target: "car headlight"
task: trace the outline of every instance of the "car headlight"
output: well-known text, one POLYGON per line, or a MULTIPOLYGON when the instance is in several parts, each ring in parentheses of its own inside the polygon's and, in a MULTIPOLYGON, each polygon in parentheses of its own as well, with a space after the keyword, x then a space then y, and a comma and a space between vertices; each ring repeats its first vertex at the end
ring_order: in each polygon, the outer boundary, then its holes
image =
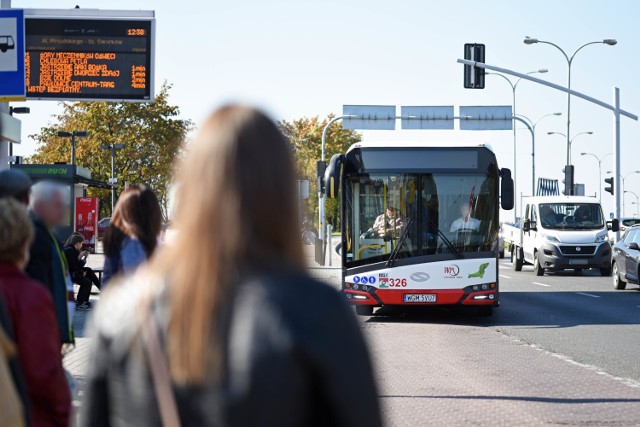
POLYGON ((601 243, 607 241, 608 237, 608 234, 602 234, 595 237, 595 243, 601 243))
POLYGON ((543 234, 540 236, 545 240, 552 243, 559 243, 559 239, 554 236, 543 234))

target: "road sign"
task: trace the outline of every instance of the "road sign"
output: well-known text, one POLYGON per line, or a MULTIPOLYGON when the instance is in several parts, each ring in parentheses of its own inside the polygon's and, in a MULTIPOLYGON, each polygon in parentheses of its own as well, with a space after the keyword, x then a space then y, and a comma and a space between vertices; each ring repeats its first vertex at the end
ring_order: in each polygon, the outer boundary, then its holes
MULTIPOLYGON (((485 69, 472 65, 464 65, 464 87, 472 89, 484 89, 485 85, 485 69)), ((485 61, 485 44, 470 43, 464 45, 464 55, 465 59, 477 62, 484 63, 485 61)))
POLYGON ((21 143, 21 121, 9 115, 10 114, 0 113, 0 140, 7 140, 13 143, 21 143))
POLYGON ((0 102, 21 101, 25 99, 25 85, 24 36, 24 16, 22 10, 14 9, 0 9, 0 102))
POLYGON ((430 129, 435 130, 439 129, 446 130, 454 130, 454 106, 401 106, 401 117, 402 115, 401 125, 402 129, 430 129))
POLYGON ((511 106, 460 106, 460 130, 512 130, 513 126, 512 111, 511 106))
POLYGON ((95 100, 114 101, 118 100, 146 102, 153 100, 155 21, 154 11, 111 11, 88 9, 47 10, 30 9, 25 11, 25 63, 27 98, 53 100, 95 100))
POLYGON ((396 119, 396 106, 367 105, 343 105, 343 116, 357 116, 353 118, 345 117, 342 122, 343 128, 346 129, 371 130, 394 130, 396 119))

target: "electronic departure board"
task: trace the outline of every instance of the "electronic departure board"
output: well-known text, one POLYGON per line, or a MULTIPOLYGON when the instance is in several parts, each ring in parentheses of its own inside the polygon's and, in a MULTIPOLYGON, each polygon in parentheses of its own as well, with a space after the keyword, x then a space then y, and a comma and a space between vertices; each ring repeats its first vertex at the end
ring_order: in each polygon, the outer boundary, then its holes
POLYGON ((28 99, 75 100, 108 100, 149 101, 153 100, 154 34, 154 19, 81 19, 25 17, 25 70, 28 99))

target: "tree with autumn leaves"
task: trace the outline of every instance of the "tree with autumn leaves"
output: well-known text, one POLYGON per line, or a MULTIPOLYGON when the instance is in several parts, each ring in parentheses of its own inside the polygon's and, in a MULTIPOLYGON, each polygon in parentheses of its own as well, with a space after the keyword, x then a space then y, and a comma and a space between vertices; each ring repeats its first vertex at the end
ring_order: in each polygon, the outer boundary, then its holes
MULTIPOLYGON (((173 179, 175 164, 183 149, 183 142, 193 127, 190 120, 181 119, 179 107, 169 104, 169 91, 171 86, 165 83, 152 103, 100 102, 81 102, 61 103, 62 113, 54 117, 54 123, 41 129, 40 133, 30 136, 38 142, 37 152, 28 159, 28 163, 45 164, 70 161, 71 147, 69 139, 58 137, 58 131, 87 130, 88 137, 76 140, 76 164, 88 168, 94 179, 107 182, 111 175, 111 152, 100 147, 111 144, 124 144, 126 148, 116 151, 115 169, 118 180, 117 187, 118 194, 124 190, 125 183, 137 184, 144 183, 155 191, 167 217, 170 190, 173 179)), ((291 121, 281 121, 277 124, 289 140, 295 155, 299 177, 310 181, 310 197, 306 202, 306 214, 317 224, 318 209, 316 171, 316 164, 321 156, 321 138, 324 127, 334 116, 323 119, 317 117, 305 117, 291 121)), ((327 161, 333 154, 346 152, 347 148, 360 140, 361 136, 353 130, 345 130, 336 122, 328 131, 326 149, 327 161)), ((89 188, 88 195, 101 198, 101 217, 109 215, 111 194, 109 189, 89 188)), ((337 200, 327 200, 327 221, 335 227, 339 225, 339 204, 337 200)))
MULTIPOLYGON (((76 164, 88 168, 92 173, 94 179, 107 182, 111 175, 111 150, 101 149, 101 145, 124 144, 124 148, 116 152, 115 169, 118 180, 117 187, 117 194, 124 190, 125 183, 138 184, 146 184, 156 192, 166 216, 170 189, 173 177, 175 161, 183 148, 183 142, 192 127, 191 121, 180 118, 180 111, 177 106, 169 105, 169 95, 170 85, 165 83, 155 97, 154 101, 149 103, 103 102, 81 102, 61 103, 63 112, 55 117, 55 123, 41 129, 40 133, 30 136, 38 142, 37 152, 28 159, 28 163, 45 164, 70 161, 71 145, 69 139, 57 137, 58 131, 88 130, 88 137, 76 139, 76 164)), ((111 195, 108 189, 88 188, 89 196, 99 197, 101 201, 101 217, 109 215, 111 206, 110 201, 111 195)))
MULTIPOLYGON (((306 204, 306 214, 313 219, 316 226, 318 215, 317 180, 317 162, 321 157, 321 139, 323 130, 327 123, 336 116, 331 115, 321 120, 318 116, 303 118, 291 121, 279 121, 278 126, 289 140, 295 155, 300 179, 306 179, 310 181, 310 196, 306 204)), ((334 154, 345 153, 349 146, 361 140, 361 135, 353 130, 343 129, 339 123, 334 123, 327 132, 326 145, 326 157, 328 162, 334 154)), ((336 228, 339 224, 339 200, 327 199, 326 208, 327 224, 331 224, 336 228)))

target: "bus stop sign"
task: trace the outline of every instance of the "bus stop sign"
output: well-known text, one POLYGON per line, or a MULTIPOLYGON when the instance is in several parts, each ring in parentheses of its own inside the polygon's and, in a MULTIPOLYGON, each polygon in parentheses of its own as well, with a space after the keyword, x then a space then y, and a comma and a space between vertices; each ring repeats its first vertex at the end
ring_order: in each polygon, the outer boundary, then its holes
POLYGON ((0 11, 0 102, 17 101, 23 101, 25 98, 26 87, 25 82, 24 19, 23 10, 15 9, 4 9, 0 11))

